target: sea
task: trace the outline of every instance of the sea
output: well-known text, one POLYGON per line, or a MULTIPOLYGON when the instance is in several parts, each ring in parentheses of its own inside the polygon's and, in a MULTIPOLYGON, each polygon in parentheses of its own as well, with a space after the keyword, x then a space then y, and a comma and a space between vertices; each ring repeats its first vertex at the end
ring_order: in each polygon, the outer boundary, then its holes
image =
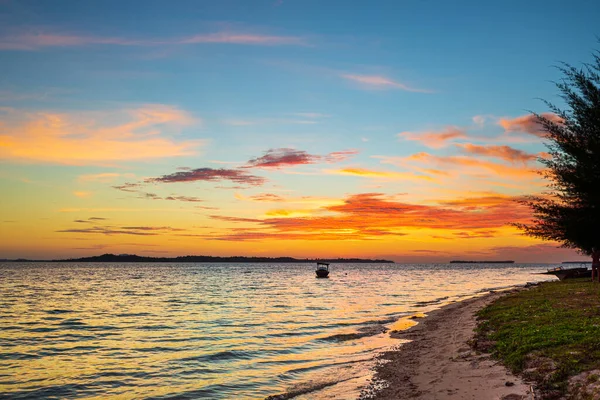
POLYGON ((136 263, 11 263, 0 263, 0 399, 262 399, 275 395, 297 399, 356 399, 371 381, 379 352, 401 346, 404 341, 390 338, 388 331, 406 329, 432 310, 453 302, 518 285, 557 278, 536 274, 559 265, 535 264, 331 264, 329 279, 316 279, 313 264, 136 263))

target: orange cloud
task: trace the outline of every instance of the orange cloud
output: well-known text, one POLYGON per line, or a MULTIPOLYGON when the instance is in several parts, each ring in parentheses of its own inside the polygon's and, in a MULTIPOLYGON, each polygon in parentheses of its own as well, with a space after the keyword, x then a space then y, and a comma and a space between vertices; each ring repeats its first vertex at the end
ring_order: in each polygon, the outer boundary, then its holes
POLYGON ((481 238, 492 237, 495 233, 494 229, 506 226, 512 222, 530 222, 531 213, 529 208, 516 201, 516 197, 502 196, 498 195, 473 199, 466 198, 437 205, 414 204, 395 201, 378 193, 363 193, 350 196, 340 204, 325 206, 313 211, 312 215, 299 217, 286 215, 282 217, 255 219, 215 216, 213 218, 231 222, 252 222, 260 227, 250 229, 246 228, 230 229, 225 233, 212 238, 222 240, 252 240, 268 238, 273 239, 305 239, 322 235, 334 235, 336 240, 368 240, 391 235, 406 235, 402 230, 420 228, 472 231, 465 238, 481 238))
POLYGON ((75 115, 50 113, 13 113, 9 115, 10 120, 0 136, 0 160, 42 162, 73 165, 101 165, 111 162, 149 159, 191 155, 195 154, 195 148, 203 144, 203 140, 192 140, 177 142, 162 135, 170 128, 192 124, 195 120, 185 112, 170 106, 160 105, 149 105, 137 109, 107 113, 101 112, 75 115), (103 121, 116 119, 121 121, 108 125, 103 121))
POLYGON ((86 198, 91 196, 92 194, 91 192, 83 191, 74 191, 73 194, 74 195, 77 197, 82 198, 86 198))
POLYGON ((103 37, 84 35, 44 33, 29 33, 0 37, 0 50, 24 50, 28 51, 51 47, 77 47, 95 45, 140 46, 182 45, 205 44, 229 44, 275 46, 283 45, 306 46, 308 44, 305 38, 294 36, 285 36, 232 32, 223 31, 196 35, 181 38, 165 39, 141 40, 113 37, 103 37))
POLYGON ((382 162, 387 163, 403 165, 417 164, 432 165, 444 168, 445 171, 459 172, 464 175, 479 175, 482 173, 491 173, 500 177, 521 178, 531 178, 538 177, 539 169, 534 167, 524 168, 507 165, 465 156, 435 156, 425 152, 420 152, 404 158, 382 157, 382 162))
POLYGON ((430 93, 426 90, 413 88, 383 76, 373 75, 344 74, 343 74, 341 74, 340 77, 357 83, 365 87, 373 89, 398 89, 413 92, 430 93))
POLYGON ((398 134, 398 137, 402 139, 421 142, 428 147, 435 148, 441 148, 446 146, 447 142, 457 138, 466 138, 466 133, 463 129, 456 127, 448 127, 440 132, 431 131, 414 133, 415 132, 403 132, 398 134))
MULTIPOLYGON (((510 119, 511 118, 503 118, 499 119, 498 124, 504 128, 506 132, 522 132, 541 137, 546 136, 542 126, 538 121, 536 116, 532 114, 526 115, 510 119)), ((557 115, 553 113, 542 113, 541 115, 551 121, 558 124, 562 124, 563 120, 557 115)))
POLYGON ((412 173, 399 172, 391 171, 383 171, 373 170, 362 168, 343 168, 345 169, 331 170, 324 171, 330 174, 345 175, 355 176, 371 178, 388 179, 413 180, 420 180, 435 181, 435 179, 429 176, 425 175, 419 175, 412 173))
POLYGON ((509 146, 483 146, 467 143, 465 144, 456 144, 456 146, 464 150, 466 153, 497 158, 511 162, 520 162, 525 163, 536 160, 538 156, 534 154, 527 153, 521 150, 516 149, 509 146))

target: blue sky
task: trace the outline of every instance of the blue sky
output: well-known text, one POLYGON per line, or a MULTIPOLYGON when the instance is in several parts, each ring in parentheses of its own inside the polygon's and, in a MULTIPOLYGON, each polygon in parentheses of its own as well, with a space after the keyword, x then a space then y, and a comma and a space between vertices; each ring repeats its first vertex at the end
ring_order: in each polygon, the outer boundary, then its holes
MULTIPOLYGON (((63 210, 111 210, 105 219, 123 225, 128 217, 118 216, 119 203, 145 212, 153 202, 114 187, 128 183, 141 185, 163 199, 173 194, 194 196, 218 210, 220 216, 202 215, 191 225, 181 226, 212 246, 217 239, 230 245, 213 248, 216 253, 251 253, 253 239, 288 244, 290 253, 301 253, 310 245, 271 223, 272 206, 246 200, 261 194, 288 193, 278 206, 305 215, 295 223, 309 225, 321 214, 349 212, 331 208, 368 192, 392 202, 406 193, 406 204, 456 208, 449 197, 519 196, 543 191, 543 184, 529 175, 517 179, 518 162, 526 162, 522 169, 537 168, 534 157, 544 151, 543 141, 517 118, 548 110, 540 98, 561 104, 553 83, 561 78, 556 66, 562 61, 581 66, 598 46, 600 5, 591 1, 472 2, 468 1, 174 1, 4 1, 0 1, 0 139, 1 186, 13 193, 1 216, 22 234, 0 251, 11 257, 30 251, 20 242, 26 237, 40 237, 39 255, 50 256, 71 253, 74 236, 63 210), (217 168, 246 172, 252 169, 246 163, 262 156, 296 160, 257 168, 269 184, 239 188, 222 175, 165 185, 151 179, 187 169, 217 168), (264 221, 268 226, 250 239, 223 236, 225 215, 264 221), (45 225, 38 229, 32 216, 19 212, 19 218, 9 217, 25 199, 45 225), (301 197, 321 199, 311 207, 294 202, 301 197), (41 204, 29 198, 33 192, 52 201, 41 204)), ((386 228, 379 244, 372 236, 351 237, 361 243, 356 254, 434 260, 452 256, 450 245, 439 255, 424 256, 420 248, 441 237, 461 237, 461 225, 407 226, 402 223, 386 228), (434 234, 426 229, 443 229, 447 236, 434 234), (396 254, 399 243, 412 250, 396 254)), ((496 223, 493 233, 485 226, 468 228, 481 233, 457 246, 477 254, 516 256, 529 246, 545 246, 496 223)), ((96 230, 82 235, 95 239, 88 252, 106 249, 143 252, 143 247, 128 246, 118 233, 96 230)), ((163 246, 169 255, 192 251, 190 246, 163 246)), ((161 208, 160 224, 168 223, 169 206, 161 208)), ((263 252, 273 253, 274 245, 265 243, 263 252)), ((326 252, 327 242, 317 252, 326 252)))

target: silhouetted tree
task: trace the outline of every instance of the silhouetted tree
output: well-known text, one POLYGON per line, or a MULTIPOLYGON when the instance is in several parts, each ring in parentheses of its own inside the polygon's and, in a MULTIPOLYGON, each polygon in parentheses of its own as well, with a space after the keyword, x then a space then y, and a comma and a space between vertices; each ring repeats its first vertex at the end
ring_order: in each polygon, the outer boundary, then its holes
POLYGON ((543 131, 543 135, 548 141, 549 157, 538 160, 547 167, 542 175, 550 181, 549 187, 550 191, 540 196, 529 196, 525 202, 533 211, 534 221, 530 224, 514 224, 528 235, 547 240, 559 241, 565 247, 574 248, 585 254, 590 255, 593 248, 600 249, 600 55, 595 53, 593 63, 585 65, 580 69, 564 63, 559 69, 564 76, 557 86, 567 106, 565 111, 546 101, 549 107, 562 121, 538 114, 534 114, 543 131))

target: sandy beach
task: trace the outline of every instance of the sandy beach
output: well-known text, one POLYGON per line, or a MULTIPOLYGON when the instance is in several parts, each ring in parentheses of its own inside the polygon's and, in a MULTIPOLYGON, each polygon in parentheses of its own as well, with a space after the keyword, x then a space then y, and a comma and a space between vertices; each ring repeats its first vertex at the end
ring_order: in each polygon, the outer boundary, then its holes
POLYGON ((534 399, 530 385, 513 375, 499 363, 485 354, 477 354, 467 342, 473 338, 476 325, 476 312, 505 293, 496 292, 480 297, 454 303, 432 312, 425 318, 419 320, 419 324, 407 330, 392 333, 391 336, 411 341, 400 345, 398 350, 386 352, 381 355, 382 364, 377 367, 373 386, 364 392, 360 399, 425 399, 429 400, 442 399, 474 399, 478 400, 497 399, 511 400, 534 399), (374 390, 381 382, 387 387, 379 391, 374 390))

